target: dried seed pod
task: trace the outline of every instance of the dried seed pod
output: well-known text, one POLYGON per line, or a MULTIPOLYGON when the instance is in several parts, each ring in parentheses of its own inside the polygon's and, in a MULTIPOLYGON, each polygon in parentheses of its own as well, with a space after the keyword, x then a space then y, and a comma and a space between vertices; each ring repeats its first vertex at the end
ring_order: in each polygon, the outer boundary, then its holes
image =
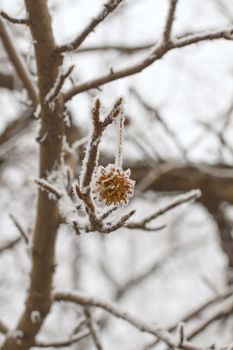
POLYGON ((100 166, 97 173, 95 184, 95 191, 97 198, 107 206, 114 205, 123 205, 128 203, 129 199, 133 196, 133 192, 135 183, 136 182, 130 179, 130 175, 131 173, 129 169, 125 171, 120 167, 114 164, 110 164, 105 167, 100 166))

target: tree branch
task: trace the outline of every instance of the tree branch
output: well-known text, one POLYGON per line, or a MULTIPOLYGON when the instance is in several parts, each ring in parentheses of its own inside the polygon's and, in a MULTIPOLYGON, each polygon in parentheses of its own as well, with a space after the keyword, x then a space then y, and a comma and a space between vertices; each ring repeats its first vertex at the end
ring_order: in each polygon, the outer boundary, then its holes
POLYGON ((11 214, 9 215, 11 219, 15 225, 21 235, 24 240, 26 244, 29 244, 29 240, 28 235, 22 227, 16 218, 11 214))
POLYGON ((164 44, 168 44, 170 40, 172 29, 174 21, 174 19, 176 8, 178 1, 179 0, 168 0, 170 1, 169 8, 167 16, 167 18, 163 35, 163 40, 164 44))
MULTIPOLYGON (((32 266, 29 280, 30 284, 27 291, 25 307, 19 320, 15 330, 21 333, 20 343, 17 343, 13 333, 8 336, 2 346, 1 350, 11 350, 16 347, 19 350, 28 350, 35 342, 35 338, 45 318, 50 311, 51 301, 52 279, 55 266, 55 245, 60 217, 56 202, 49 199, 47 193, 39 190, 37 202, 37 208, 35 224, 33 236, 31 264, 32 266), (31 315, 34 310, 37 310, 40 315, 38 322, 33 323, 31 315)), ((36 60, 38 79, 39 95, 40 103, 45 97, 53 86, 54 86, 62 59, 58 54, 55 58, 51 59, 52 55, 56 46, 52 31, 51 20, 49 12, 48 5, 46 0, 25 0, 26 9, 29 16, 30 24, 34 45, 36 60)), ((40 154, 39 177, 45 178, 59 167, 61 163, 62 142, 64 133, 63 109, 62 96, 58 97, 52 109, 47 105, 41 104, 41 135, 47 134, 47 138, 40 146, 40 154)), ((37 104, 38 96, 30 80, 28 83, 31 93, 31 97, 34 104, 37 104)), ((11 45, 13 60, 18 55, 11 41, 6 43, 11 45)), ((24 69, 22 76, 29 78, 24 69)), ((19 65, 19 70, 23 66, 19 65)))
POLYGON ((91 335, 89 330, 85 330, 73 336, 69 339, 61 341, 42 342, 39 342, 39 341, 35 343, 35 347, 46 348, 61 348, 70 346, 77 343, 78 342, 91 335))
POLYGON ((162 208, 157 211, 151 215, 147 217, 141 221, 137 223, 129 223, 126 228, 134 229, 136 228, 141 229, 139 228, 144 229, 148 223, 171 210, 185 203, 195 200, 201 196, 201 192, 198 190, 193 190, 189 192, 182 194, 178 196, 173 200, 162 208))
POLYGON ((193 345, 191 342, 185 341, 181 344, 173 339, 169 332, 154 324, 145 323, 139 319, 112 303, 96 298, 87 296, 82 293, 76 293, 74 294, 68 293, 59 292, 54 294, 54 301, 62 301, 74 303, 80 305, 97 307, 103 309, 111 314, 117 318, 121 319, 127 322, 136 328, 140 331, 154 336, 162 341, 172 349, 195 350, 207 350, 207 348, 193 345))
POLYGON ((102 350, 104 349, 101 338, 100 337, 98 329, 96 324, 94 320, 89 307, 87 307, 89 306, 85 307, 85 313, 87 321, 88 322, 86 322, 89 329, 94 343, 97 350, 102 350))
POLYGON ((21 236, 17 238, 4 244, 1 246, 0 247, 0 254, 4 253, 4 252, 13 248, 21 241, 21 236))
POLYGON ((65 101, 69 100, 76 95, 80 93, 100 86, 113 81, 133 75, 138 73, 142 71, 146 68, 166 55, 170 51, 174 49, 180 48, 204 41, 208 41, 217 40, 221 39, 232 40, 233 27, 231 27, 228 29, 212 32, 205 32, 203 33, 190 35, 173 41, 166 45, 162 42, 157 44, 151 51, 146 58, 145 58, 138 63, 129 67, 127 67, 117 71, 112 71, 107 74, 80 84, 73 87, 64 94, 65 101))
POLYGON ((93 18, 87 26, 80 34, 75 40, 67 44, 61 45, 60 47, 56 48, 55 52, 62 53, 72 51, 78 49, 79 46, 84 42, 87 37, 99 24, 105 20, 107 16, 111 13, 121 4, 123 0, 109 0, 103 7, 103 8, 99 14, 94 18, 93 18))
POLYGON ((18 24, 29 25, 30 23, 31 22, 27 19, 19 19, 9 16, 8 14, 3 11, 1 11, 0 14, 1 17, 5 19, 9 22, 13 23, 14 24, 18 24))
POLYGON ((6 25, 0 17, 0 36, 2 40, 3 44, 12 64, 16 71, 19 77, 26 89, 31 100, 34 105, 37 105, 38 101, 38 94, 37 89, 28 71, 27 67, 17 49, 14 43, 14 41, 6 25))

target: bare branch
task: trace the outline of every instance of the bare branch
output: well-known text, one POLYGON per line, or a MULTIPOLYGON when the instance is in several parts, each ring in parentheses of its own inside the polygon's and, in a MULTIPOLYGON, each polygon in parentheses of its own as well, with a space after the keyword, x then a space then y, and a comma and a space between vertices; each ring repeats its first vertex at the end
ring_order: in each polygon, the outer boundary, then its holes
POLYGON ((181 347, 184 342, 185 340, 186 342, 185 329, 184 323, 181 322, 179 325, 179 339, 180 337, 179 343, 179 347, 181 347))
POLYGON ((133 95, 146 111, 154 116, 154 117, 159 123, 163 129, 170 137, 173 141, 177 148, 180 152, 182 156, 183 159, 187 161, 186 151, 180 142, 176 134, 170 127, 166 121, 162 118, 161 114, 158 109, 154 108, 146 102, 134 88, 131 88, 130 91, 133 95))
POLYGON ((233 308, 233 300, 231 299, 229 303, 221 305, 220 307, 205 319, 200 321, 190 332, 187 332, 186 337, 187 340, 190 340, 199 334, 211 324, 215 321, 232 314, 233 308))
POLYGON ((127 312, 121 309, 113 303, 107 302, 99 299, 86 296, 81 293, 77 293, 73 294, 60 292, 54 295, 54 301, 63 301, 75 303, 81 305, 88 306, 92 306, 96 307, 101 308, 110 313, 114 316, 128 322, 138 329, 142 332, 145 332, 153 335, 164 341, 165 343, 173 348, 175 345, 174 341, 171 338, 170 334, 159 327, 155 325, 147 324, 136 318, 127 312))
POLYGON ((168 204, 166 205, 162 208, 157 211, 153 214, 147 217, 140 222, 136 223, 131 223, 126 226, 131 229, 140 228, 144 229, 149 222, 155 219, 173 209, 187 202, 195 200, 201 196, 201 191, 197 190, 193 190, 185 194, 181 195, 177 197, 168 204))
POLYGON ((169 3, 169 8, 167 16, 167 18, 163 35, 163 42, 165 45, 169 43, 171 35, 173 25, 174 21, 174 19, 176 8, 178 1, 179 0, 169 0, 170 4, 169 3))
POLYGON ((122 44, 104 44, 96 46, 92 45, 93 46, 86 46, 78 49, 75 53, 75 54, 79 54, 91 52, 97 52, 101 51, 106 52, 113 51, 117 51, 123 54, 131 54, 142 51, 150 49, 154 46, 155 42, 151 43, 153 42, 146 44, 130 45, 122 44))
POLYGON ((90 332, 91 335, 94 343, 97 350, 103 350, 104 348, 102 342, 102 341, 100 338, 99 332, 96 324, 94 320, 89 307, 87 307, 89 306, 85 307, 85 313, 87 321, 87 327, 89 328, 90 332))
POLYGON ((209 123, 204 122, 206 121, 199 121, 200 126, 201 125, 208 131, 217 137, 221 145, 227 149, 231 155, 232 157, 233 155, 233 148, 229 142, 225 139, 225 137, 224 133, 218 131, 209 123))
POLYGON ((73 336, 69 339, 61 341, 44 342, 36 342, 34 346, 36 347, 45 348, 60 348, 67 347, 78 342, 87 337, 90 336, 90 332, 89 330, 85 330, 81 332, 74 336, 73 336))
POLYGON ((152 50, 151 52, 147 57, 138 63, 132 66, 116 71, 111 71, 105 75, 101 76, 98 78, 94 79, 73 87, 64 94, 65 101, 69 100, 74 96, 80 93, 91 89, 96 88, 109 82, 133 75, 140 72, 157 60, 161 58, 166 53, 168 49, 163 46, 159 46, 152 50))
POLYGON ((14 24, 18 24, 29 25, 30 23, 29 19, 18 19, 10 16, 6 13, 3 11, 1 11, 0 14, 0 16, 9 22, 13 23, 14 24))
POLYGON ((124 226, 129 219, 134 215, 136 211, 135 210, 131 210, 129 213, 121 217, 115 224, 111 224, 111 226, 103 228, 102 232, 106 234, 108 234, 124 226))
POLYGON ((56 52, 62 53, 71 51, 75 50, 84 42, 87 37, 99 24, 105 20, 107 16, 111 13, 121 4, 123 0, 109 0, 103 7, 103 8, 99 14, 94 18, 91 21, 75 40, 67 44, 62 45, 56 49, 56 52))
POLYGON ((11 219, 15 225, 19 232, 22 236, 26 244, 29 244, 29 240, 28 235, 22 227, 16 218, 11 214, 9 215, 11 219))
POLYGON ((100 220, 104 220, 105 219, 115 211, 119 208, 117 207, 113 207, 107 210, 102 214, 100 218, 102 219, 100 220))
POLYGON ((73 65, 69 67, 66 72, 59 74, 58 73, 58 77, 55 82, 54 86, 47 95, 45 99, 45 103, 49 103, 48 104, 56 99, 56 98, 59 94, 62 88, 65 81, 70 75, 72 72, 74 68, 74 65, 73 65))
POLYGON ((6 243, 1 246, 0 247, 0 254, 4 253, 4 252, 13 248, 21 241, 21 236, 11 241, 6 243))
POLYGON ((64 301, 74 303, 80 305, 97 307, 103 309, 111 314, 117 318, 121 319, 127 322, 142 332, 153 335, 162 341, 167 345, 173 349, 177 348, 185 350, 207 350, 207 348, 196 346, 185 340, 182 344, 177 343, 172 337, 170 333, 157 325, 153 324, 146 323, 137 318, 124 310, 123 310, 118 306, 112 303, 96 298, 87 296, 82 293, 74 293, 76 294, 57 292, 59 293, 55 293, 54 298, 55 301, 64 301))
POLYGON ((0 17, 0 36, 1 38, 6 51, 19 77, 26 89, 31 100, 34 105, 37 105, 38 101, 38 95, 37 88, 34 83, 28 71, 27 67, 17 49, 14 43, 14 41, 6 25, 2 20, 0 17))
POLYGON ((165 56, 165 54, 174 49, 180 48, 204 41, 210 41, 217 40, 221 39, 232 40, 233 29, 231 26, 229 29, 219 30, 221 31, 210 32, 198 33, 191 35, 186 36, 180 39, 175 39, 167 45, 165 46, 161 43, 157 44, 145 58, 138 63, 129 67, 124 68, 120 70, 114 71, 89 81, 85 82, 73 87, 64 94, 65 101, 69 100, 74 96, 80 93, 100 86, 113 81, 136 74, 142 71, 158 60, 165 56))
MULTIPOLYGON (((194 319, 200 316, 200 314, 210 307, 211 306, 215 304, 220 303, 226 299, 226 300, 233 295, 233 287, 229 287, 224 291, 216 296, 208 300, 199 306, 195 308, 186 314, 180 321, 180 323, 185 323, 194 319)), ((157 338, 157 340, 150 343, 144 348, 144 350, 148 350, 150 349, 157 344, 158 344, 159 340, 157 338)), ((177 327, 177 322, 176 321, 175 323, 166 329, 169 331, 174 331, 177 327)), ((208 319, 203 321, 203 326, 205 322, 210 322, 208 321, 209 317, 208 319)), ((198 331, 198 329, 196 326, 196 331, 198 331)), ((195 330, 191 331, 194 332, 194 331, 195 330)))
POLYGON ((57 190, 54 186, 44 179, 36 179, 35 182, 40 188, 53 196, 54 196, 54 199, 58 200, 62 198, 63 194, 57 190))

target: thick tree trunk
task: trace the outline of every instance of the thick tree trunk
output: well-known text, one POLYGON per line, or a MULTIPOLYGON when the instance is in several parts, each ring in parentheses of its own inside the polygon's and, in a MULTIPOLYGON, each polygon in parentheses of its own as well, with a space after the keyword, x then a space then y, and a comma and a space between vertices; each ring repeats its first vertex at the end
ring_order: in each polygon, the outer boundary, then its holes
MULTIPOLYGON (((32 268, 30 276, 30 285, 27 297, 25 309, 18 323, 17 329, 22 335, 21 339, 16 339, 13 337, 8 337, 1 350, 27 350, 33 345, 35 337, 39 330, 44 319, 50 310, 51 302, 52 279, 55 265, 55 246, 58 224, 58 212, 56 201, 49 199, 47 193, 39 190, 37 208, 37 215, 33 239, 32 258, 32 268), (39 311, 40 316, 40 320, 33 323, 32 311, 39 311)), ((45 140, 40 147, 40 177, 45 177, 50 172, 58 168, 60 164, 62 141, 64 130, 62 110, 63 112, 63 103, 61 97, 57 99, 54 108, 44 103, 46 95, 53 86, 58 74, 61 57, 51 55, 55 48, 55 43, 51 26, 51 21, 46 0, 25 0, 27 10, 31 25, 31 30, 34 42, 38 76, 38 83, 41 106, 41 136, 44 136, 45 140)))

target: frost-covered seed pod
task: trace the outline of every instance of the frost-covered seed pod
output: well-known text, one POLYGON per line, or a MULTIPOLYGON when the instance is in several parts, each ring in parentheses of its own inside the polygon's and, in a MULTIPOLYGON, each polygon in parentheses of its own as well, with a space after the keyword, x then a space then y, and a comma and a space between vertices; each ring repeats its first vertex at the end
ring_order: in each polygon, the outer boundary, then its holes
POLYGON ((95 185, 95 189, 94 191, 97 196, 97 198, 107 206, 114 205, 122 205, 127 204, 129 200, 133 195, 135 182, 129 178, 131 173, 129 169, 125 171, 120 167, 114 164, 110 164, 105 167, 99 167, 96 178, 95 185))

